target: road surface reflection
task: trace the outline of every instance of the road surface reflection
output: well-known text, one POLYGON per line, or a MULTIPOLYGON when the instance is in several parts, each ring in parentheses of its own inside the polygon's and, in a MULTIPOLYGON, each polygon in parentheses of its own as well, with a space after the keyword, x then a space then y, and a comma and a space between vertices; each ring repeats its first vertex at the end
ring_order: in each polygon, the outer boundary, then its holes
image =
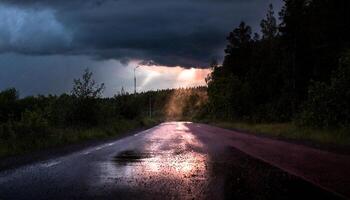
POLYGON ((144 136, 136 146, 130 146, 127 150, 117 153, 112 162, 100 163, 101 174, 99 178, 101 185, 114 185, 116 189, 123 188, 127 190, 135 190, 135 192, 143 191, 144 192, 161 195, 167 195, 167 197, 182 198, 200 198, 204 195, 208 177, 208 155, 200 151, 204 145, 189 130, 185 123, 169 123, 161 125, 151 133, 144 136))

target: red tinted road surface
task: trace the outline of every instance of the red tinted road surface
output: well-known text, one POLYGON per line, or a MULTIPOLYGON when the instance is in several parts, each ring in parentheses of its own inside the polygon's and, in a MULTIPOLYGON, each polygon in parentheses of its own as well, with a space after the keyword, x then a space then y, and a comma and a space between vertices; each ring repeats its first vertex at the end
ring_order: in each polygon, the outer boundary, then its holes
POLYGON ((327 190, 335 192, 346 197, 350 197, 350 155, 340 155, 296 144, 286 142, 247 134, 234 131, 201 124, 188 124, 189 127, 200 136, 208 137, 212 140, 234 147, 254 157, 262 160, 285 171, 302 178, 327 190))

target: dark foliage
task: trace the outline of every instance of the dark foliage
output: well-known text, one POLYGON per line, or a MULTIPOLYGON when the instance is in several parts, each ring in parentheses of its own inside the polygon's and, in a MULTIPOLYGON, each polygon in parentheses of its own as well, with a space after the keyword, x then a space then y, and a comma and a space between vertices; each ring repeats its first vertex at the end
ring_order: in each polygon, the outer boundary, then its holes
POLYGON ((300 116, 299 111, 303 112, 304 120, 311 120, 313 124, 318 126, 329 125, 349 124, 348 117, 345 113, 350 103, 345 99, 350 87, 346 80, 346 67, 340 63, 342 54, 350 47, 350 11, 350 2, 346 0, 334 1, 285 0, 285 5, 279 14, 281 23, 277 24, 272 5, 270 6, 265 19, 261 20, 261 28, 262 38, 257 34, 252 35, 251 28, 243 22, 229 34, 227 47, 225 51, 226 55, 222 66, 214 65, 212 74, 207 78, 208 84, 209 107, 214 117, 225 119, 247 120, 256 122, 267 121, 283 122, 292 120, 296 116, 300 116), (320 106, 328 109, 328 112, 319 108, 320 106))
POLYGON ((55 96, 50 95, 46 96, 39 95, 26 97, 21 99, 18 98, 18 91, 15 89, 8 89, 0 92, 0 137, 1 141, 26 140, 29 138, 35 138, 35 141, 50 137, 58 129, 91 129, 99 127, 106 127, 115 125, 114 129, 119 130, 124 128, 116 126, 124 124, 115 122, 124 121, 138 121, 143 124, 145 118, 161 120, 168 119, 190 119, 198 115, 199 111, 206 102, 207 96, 206 87, 174 89, 151 91, 134 94, 129 94, 123 90, 112 98, 102 98, 103 84, 99 85, 95 83, 89 70, 86 70, 81 79, 74 80, 72 93, 55 96))
POLYGON ((337 70, 332 75, 330 83, 319 82, 313 81, 309 88, 308 94, 308 98, 303 106, 303 110, 298 119, 298 123, 309 126, 318 127, 324 127, 347 126, 350 124, 350 57, 350 53, 346 53, 341 60, 341 64, 337 70))

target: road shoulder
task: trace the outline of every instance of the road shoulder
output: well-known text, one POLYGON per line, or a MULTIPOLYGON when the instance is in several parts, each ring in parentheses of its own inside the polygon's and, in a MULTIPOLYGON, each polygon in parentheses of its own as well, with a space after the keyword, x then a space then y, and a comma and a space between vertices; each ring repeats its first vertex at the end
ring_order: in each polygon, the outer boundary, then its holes
POLYGON ((151 127, 143 127, 145 128, 140 128, 122 133, 110 138, 102 139, 97 139, 83 142, 75 144, 71 144, 63 146, 64 147, 53 148, 42 150, 35 152, 23 155, 12 156, 3 158, 0 159, 0 171, 12 169, 40 161, 48 160, 52 158, 67 155, 72 153, 78 151, 91 147, 106 143, 124 138, 133 135, 146 129, 151 127))
POLYGON ((246 134, 251 135, 262 138, 272 139, 295 144, 297 145, 301 145, 313 148, 338 154, 346 155, 350 155, 350 146, 341 146, 334 144, 329 144, 321 143, 314 141, 306 139, 296 139, 288 138, 280 136, 275 136, 268 133, 257 132, 248 130, 246 129, 238 128, 227 126, 220 125, 219 123, 203 123, 214 127, 226 129, 246 134))

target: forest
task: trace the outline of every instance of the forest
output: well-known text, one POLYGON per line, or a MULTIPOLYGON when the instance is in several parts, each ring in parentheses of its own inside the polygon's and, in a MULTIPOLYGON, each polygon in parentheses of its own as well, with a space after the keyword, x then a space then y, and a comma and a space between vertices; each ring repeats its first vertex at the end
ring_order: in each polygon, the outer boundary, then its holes
POLYGON ((220 121, 257 123, 291 123, 298 127, 306 127, 322 129, 342 129, 349 130, 350 114, 350 0, 324 0, 320 1, 300 0, 284 0, 285 4, 281 11, 276 14, 272 5, 269 6, 266 16, 260 23, 261 29, 259 33, 253 33, 251 27, 244 22, 228 34, 224 60, 220 65, 215 59, 210 65, 212 72, 206 79, 207 86, 200 87, 152 91, 130 94, 122 90, 112 98, 102 98, 104 84, 98 84, 94 81, 92 72, 87 69, 81 78, 74 80, 72 91, 67 94, 45 96, 41 95, 19 98, 19 92, 14 87, 0 92, 0 156, 6 156, 93 139, 111 137, 133 129, 150 126, 166 120, 182 120, 207 122, 220 121))
POLYGON ((292 121, 301 126, 315 127, 320 128, 349 126, 350 118, 350 19, 350 2, 346 0, 333 1, 329 0, 316 1, 304 0, 284 0, 285 5, 280 12, 276 15, 271 4, 265 18, 260 21, 261 33, 252 33, 252 28, 243 22, 228 35, 224 61, 221 66, 214 60, 211 65, 213 72, 207 79, 209 101, 208 110, 214 118, 224 120, 238 120, 256 123, 269 122, 288 122, 292 121))

